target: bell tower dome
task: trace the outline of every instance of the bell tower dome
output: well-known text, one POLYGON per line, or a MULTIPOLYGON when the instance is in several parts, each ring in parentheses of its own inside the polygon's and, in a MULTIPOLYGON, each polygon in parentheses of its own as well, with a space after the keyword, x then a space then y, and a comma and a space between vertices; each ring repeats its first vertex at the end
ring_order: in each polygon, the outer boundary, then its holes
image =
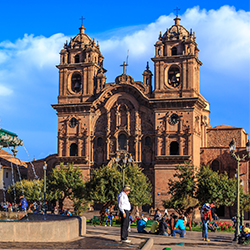
POLYGON ((155 45, 155 57, 151 59, 154 63, 155 77, 155 88, 154 95, 156 98, 161 97, 192 97, 199 96, 199 68, 202 64, 198 58, 199 50, 195 41, 195 33, 190 30, 190 32, 180 24, 180 19, 177 15, 174 20, 175 24, 163 34, 160 33, 158 40, 155 45))
POLYGON ((97 92, 103 89, 106 79, 104 74, 106 71, 103 67, 103 57, 100 51, 98 41, 96 44, 95 39, 91 39, 88 35, 85 34, 85 29, 82 24, 79 29, 80 33, 73 38, 71 38, 70 42, 66 41, 63 48, 60 53, 60 63, 57 67, 59 70, 59 93, 58 102, 59 104, 74 103, 84 102, 91 99, 97 92))

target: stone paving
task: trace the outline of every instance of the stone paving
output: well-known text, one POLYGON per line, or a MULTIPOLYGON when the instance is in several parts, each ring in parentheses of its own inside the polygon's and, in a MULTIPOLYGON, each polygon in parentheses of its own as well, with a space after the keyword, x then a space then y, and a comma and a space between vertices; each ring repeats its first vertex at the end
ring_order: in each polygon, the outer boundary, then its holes
MULTIPOLYGON (((185 238, 175 237, 170 237, 147 234, 138 234, 135 228, 131 228, 133 232, 129 233, 130 244, 124 244, 120 243, 120 227, 108 227, 87 225, 87 233, 86 237, 80 237, 72 241, 64 243, 28 243, 10 242, 6 243, 0 242, 0 249, 71 249, 137 249, 145 243, 148 238, 153 238, 154 244, 152 250, 162 250, 167 247, 173 250, 179 250, 222 249, 250 249, 250 247, 239 245, 232 241, 233 233, 209 233, 210 242, 204 242, 201 238, 201 232, 187 232, 185 238)), ((150 250, 148 247, 147 250, 150 250)))

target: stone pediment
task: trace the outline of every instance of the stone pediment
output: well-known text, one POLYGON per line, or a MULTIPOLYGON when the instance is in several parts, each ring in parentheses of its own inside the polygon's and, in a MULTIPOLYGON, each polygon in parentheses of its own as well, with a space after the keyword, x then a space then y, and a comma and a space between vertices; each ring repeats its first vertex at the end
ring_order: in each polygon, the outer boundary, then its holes
POLYGON ((124 74, 121 75, 115 78, 115 84, 119 84, 119 85, 123 84, 127 84, 135 86, 137 89, 143 93, 145 93, 146 89, 142 82, 138 81, 134 81, 132 77, 132 76, 124 74))
MULTIPOLYGON (((121 93, 126 93, 133 96, 139 102, 143 105, 147 106, 149 105, 149 101, 148 97, 144 95, 143 91, 140 90, 137 85, 141 84, 137 82, 132 82, 135 84, 128 84, 127 80, 126 82, 121 81, 121 82, 114 84, 109 85, 105 88, 103 92, 99 97, 99 98, 95 100, 92 104, 92 107, 96 110, 105 105, 105 104, 110 98, 116 94, 121 93)), ((117 79, 120 77, 118 76, 116 79, 117 79)), ((125 77, 122 79, 126 79, 125 77)), ((132 78, 132 77, 130 79, 134 80, 132 78)), ((121 78, 123 75, 120 76, 121 78)), ((124 75, 124 76, 128 76, 126 75, 124 75)))
POLYGON ((125 83, 129 84, 133 84, 133 82, 134 82, 132 77, 128 75, 124 74, 121 75, 117 77, 116 76, 115 83, 118 84, 125 83))

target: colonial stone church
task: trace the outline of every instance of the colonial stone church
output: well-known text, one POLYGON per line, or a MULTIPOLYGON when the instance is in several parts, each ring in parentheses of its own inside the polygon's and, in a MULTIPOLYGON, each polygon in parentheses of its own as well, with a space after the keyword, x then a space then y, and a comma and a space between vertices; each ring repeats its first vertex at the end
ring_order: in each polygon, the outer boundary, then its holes
MULTIPOLYGON (((236 140, 239 152, 244 152, 248 136, 243 128, 235 128, 223 125, 211 129, 209 115, 209 103, 200 93, 200 85, 199 74, 202 63, 199 59, 199 51, 196 41, 195 33, 191 30, 189 31, 180 24, 180 18, 176 16, 174 23, 164 34, 160 34, 154 45, 154 55, 151 59, 154 63, 153 73, 147 65, 143 74, 143 81, 134 81, 133 77, 125 73, 126 64, 123 63, 123 74, 117 76, 114 82, 106 83, 104 63, 104 57, 100 50, 99 44, 85 33, 85 28, 81 25, 79 34, 65 44, 60 53, 59 78, 59 90, 58 103, 51 106, 57 111, 58 121, 58 155, 49 156, 46 160, 50 169, 61 162, 71 162, 80 167, 84 176, 88 178, 92 169, 108 163, 122 150, 130 153, 134 161, 141 166, 153 185, 153 193, 154 207, 162 207, 162 201, 168 197, 168 182, 175 172, 175 167, 189 161, 198 168, 201 163, 210 165, 215 170, 228 171, 233 178, 236 165, 236 161, 230 157, 228 146, 233 136, 236 140)), ((249 165, 247 161, 242 163, 247 175, 244 189, 248 191, 249 179, 249 165)))

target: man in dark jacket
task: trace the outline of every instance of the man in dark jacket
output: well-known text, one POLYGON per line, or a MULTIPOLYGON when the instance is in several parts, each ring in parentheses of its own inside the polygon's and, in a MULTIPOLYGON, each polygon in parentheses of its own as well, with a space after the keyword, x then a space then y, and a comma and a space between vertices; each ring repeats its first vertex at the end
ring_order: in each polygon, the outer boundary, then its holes
POLYGON ((162 235, 169 236, 169 230, 168 226, 166 222, 166 218, 164 217, 163 216, 159 224, 159 235, 162 235))

